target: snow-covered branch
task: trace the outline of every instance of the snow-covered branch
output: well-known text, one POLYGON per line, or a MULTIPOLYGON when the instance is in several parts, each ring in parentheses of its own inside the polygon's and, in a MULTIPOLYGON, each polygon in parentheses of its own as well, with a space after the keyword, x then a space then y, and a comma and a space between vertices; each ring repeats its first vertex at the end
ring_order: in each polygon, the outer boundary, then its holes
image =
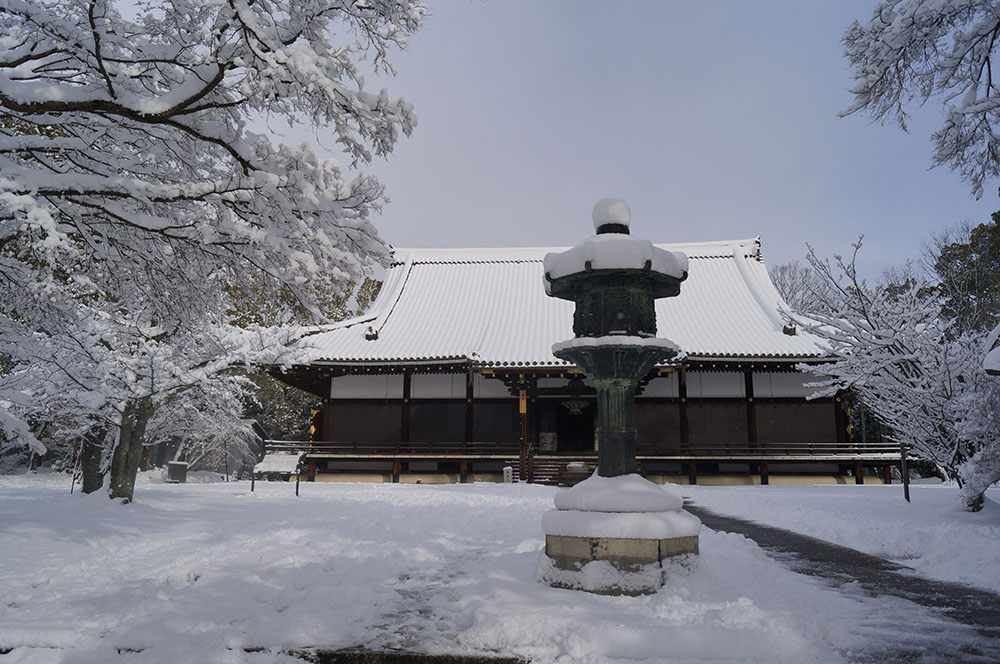
POLYGON ((941 99, 945 106, 945 123, 933 136, 935 165, 946 165, 959 172, 970 183, 977 198, 982 195, 984 183, 1000 174, 1000 143, 997 138, 997 124, 1000 119, 1000 90, 993 74, 993 62, 1000 34, 1000 12, 995 2, 988 0, 883 0, 877 4, 868 23, 854 22, 844 34, 845 53, 853 68, 855 83, 851 90, 855 100, 841 115, 863 112, 880 121, 892 120, 906 130, 909 104, 921 105, 933 98, 941 99))
MULTIPOLYGON (((390 152, 400 136, 412 132, 417 118, 405 100, 365 90, 361 62, 389 71, 388 54, 419 27, 427 10, 416 0, 349 1, 345 0, 179 0, 139 3, 123 15, 112 0, 8 0, 0 5, 0 232, 0 352, 14 357, 13 370, 0 376, 0 389, 30 396, 27 405, 4 399, 2 428, 26 440, 23 414, 41 410, 58 394, 60 407, 96 412, 125 439, 139 440, 153 411, 183 392, 202 392, 232 366, 256 362, 293 363, 285 344, 301 335, 301 329, 240 328, 233 324, 234 292, 250 293, 281 313, 275 320, 325 323, 329 297, 362 280, 369 265, 385 260, 389 252, 370 219, 384 201, 382 184, 367 174, 346 172, 337 161, 318 157, 307 145, 285 146, 247 128, 264 117, 311 123, 331 131, 354 167, 390 152), (349 35, 344 43, 335 43, 334 35, 349 35)), ((114 464, 135 467, 116 453, 114 464)))
POLYGON ((953 334, 938 291, 908 268, 895 274, 893 279, 870 285, 858 278, 854 260, 860 241, 851 260, 836 259, 837 269, 810 250, 809 262, 825 283, 827 311, 807 311, 796 319, 801 327, 825 340, 831 363, 801 367, 825 378, 816 384, 818 397, 846 389, 852 390, 882 423, 892 439, 910 446, 915 455, 938 466, 942 474, 963 484, 967 505, 974 510, 981 506, 983 491, 1000 476, 989 470, 991 462, 977 460, 1000 459, 1000 427, 991 405, 1000 398, 1000 381, 990 382, 981 365, 986 351, 983 334, 953 334))

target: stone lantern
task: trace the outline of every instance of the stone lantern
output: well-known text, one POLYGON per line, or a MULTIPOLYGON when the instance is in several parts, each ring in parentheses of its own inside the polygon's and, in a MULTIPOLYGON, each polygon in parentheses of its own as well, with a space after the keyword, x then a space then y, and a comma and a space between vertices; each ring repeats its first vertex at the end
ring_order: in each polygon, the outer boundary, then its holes
POLYGON ((598 424, 596 432, 599 455, 598 473, 605 478, 628 474, 635 471, 634 396, 638 383, 656 363, 674 357, 679 349, 669 340, 656 338, 655 299, 679 295, 681 282, 687 277, 687 256, 655 247, 650 242, 629 235, 630 212, 627 202, 617 199, 603 199, 594 207, 593 218, 597 234, 564 253, 546 255, 544 264, 546 292, 551 296, 575 302, 574 339, 553 346, 554 355, 575 364, 594 382, 598 396, 598 424))
POLYGON ((577 365, 593 382, 598 395, 596 436, 600 461, 595 476, 555 496, 556 508, 542 517, 547 546, 538 570, 540 578, 551 585, 611 594, 653 593, 663 584, 663 559, 673 555, 698 552, 699 519, 681 510, 683 500, 635 474, 636 431, 634 418, 636 385, 658 362, 675 357, 680 350, 672 341, 656 337, 655 299, 679 295, 689 265, 685 254, 663 250, 630 234, 630 208, 621 199, 603 199, 594 206, 593 217, 596 234, 566 252, 546 254, 544 261, 546 293, 575 303, 574 338, 554 345, 553 354, 577 365))

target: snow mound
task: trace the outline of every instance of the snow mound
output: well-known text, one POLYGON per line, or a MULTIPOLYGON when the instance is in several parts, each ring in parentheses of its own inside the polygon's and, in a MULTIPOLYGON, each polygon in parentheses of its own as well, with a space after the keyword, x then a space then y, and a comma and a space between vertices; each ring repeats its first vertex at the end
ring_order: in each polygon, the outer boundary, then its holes
POLYGON ((591 477, 566 490, 556 494, 553 501, 558 510, 573 510, 593 512, 627 513, 652 512, 676 512, 683 507, 683 499, 670 491, 643 478, 638 473, 614 477, 602 477, 595 472, 591 477))
POLYGON ((618 224, 628 227, 630 224, 630 207, 628 203, 622 199, 614 198, 603 198, 596 203, 592 212, 592 218, 595 230, 606 224, 618 224))
POLYGON ((536 576, 539 581, 553 586, 597 592, 615 591, 626 594, 643 594, 662 587, 665 576, 664 569, 659 565, 652 564, 643 566, 638 569, 626 572, 616 568, 610 562, 599 560, 592 561, 581 567, 579 571, 564 570, 557 567, 549 557, 543 554, 539 560, 536 576))
POLYGON ((546 535, 591 538, 624 539, 666 539, 698 536, 701 526, 700 519, 684 511, 636 512, 605 512, 556 509, 544 513, 541 521, 543 531, 546 535))

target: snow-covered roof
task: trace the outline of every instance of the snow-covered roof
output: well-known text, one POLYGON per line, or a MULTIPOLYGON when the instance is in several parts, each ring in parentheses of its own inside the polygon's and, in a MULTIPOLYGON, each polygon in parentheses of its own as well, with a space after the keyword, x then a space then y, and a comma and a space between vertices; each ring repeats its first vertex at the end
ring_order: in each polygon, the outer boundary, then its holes
POLYGON ((983 362, 983 368, 988 374, 1000 376, 1000 324, 998 324, 987 337, 986 343, 987 347, 991 349, 986 355, 983 362))
MULTIPOLYGON (((482 249, 397 249, 377 300, 366 315, 339 323, 307 339, 316 349, 314 362, 375 364, 459 362, 468 360, 479 366, 566 366, 551 354, 552 344, 573 337, 572 324, 574 304, 545 295, 542 260, 545 254, 567 248, 490 248, 482 249)), ((661 299, 656 302, 658 335, 676 342, 690 356, 704 358, 810 358, 822 355, 818 341, 801 330, 795 335, 784 334, 781 311, 787 307, 773 286, 761 259, 759 239, 662 245, 662 249, 682 252, 689 257, 689 274, 678 297, 661 299)))
POLYGON ((1000 347, 999 347, 992 350, 987 354, 983 364, 984 369, 991 375, 1000 375, 1000 347))

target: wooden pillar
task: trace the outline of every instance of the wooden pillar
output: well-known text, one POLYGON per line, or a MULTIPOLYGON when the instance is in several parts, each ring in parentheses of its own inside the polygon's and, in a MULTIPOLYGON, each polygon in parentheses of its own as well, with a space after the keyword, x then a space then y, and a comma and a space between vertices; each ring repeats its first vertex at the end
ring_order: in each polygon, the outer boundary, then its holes
POLYGON ((324 428, 328 418, 324 416, 325 412, 329 410, 329 400, 324 398, 324 405, 322 409, 311 411, 311 417, 309 433, 309 442, 326 440, 326 432, 324 428))
POLYGON ((520 444, 519 465, 519 474, 522 481, 528 481, 527 454, 528 432, 527 409, 527 390, 519 389, 519 412, 521 436, 520 444))
POLYGON ((401 471, 401 462, 398 458, 393 460, 392 475, 392 483, 399 483, 401 471))
POLYGON ((534 389, 530 389, 528 395, 528 435, 529 445, 535 452, 535 454, 539 453, 538 446, 540 422, 540 418, 537 394, 534 389))
POLYGON ((468 479, 468 460, 463 458, 460 462, 460 483, 467 483, 468 479))
POLYGON ((882 465, 882 477, 884 485, 889 485, 892 483, 891 470, 891 465, 882 465))
POLYGON ((854 466, 855 483, 860 485, 864 483, 863 467, 861 463, 857 462, 854 466))
POLYGON ((843 410, 842 397, 839 395, 834 398, 835 418, 835 424, 837 439, 837 443, 845 443, 849 442, 847 431, 847 417, 843 410))
POLYGON ((400 443, 410 443, 410 435, 411 407, 410 403, 411 397, 411 373, 404 370, 403 377, 403 398, 401 416, 400 443))
MULTIPOLYGON (((679 422, 679 430, 680 444, 682 453, 693 454, 693 451, 691 447, 687 409, 687 397, 686 366, 681 366, 678 371, 679 422)), ((690 484, 697 484, 697 462, 693 459, 688 462, 688 480, 690 484)))
POLYGON ((474 374, 470 366, 466 374, 465 410, 464 442, 467 443, 473 442, 474 438, 474 374))
POLYGON ((679 433, 680 443, 682 451, 689 453, 691 452, 688 417, 687 412, 687 398, 686 367, 681 366, 678 371, 678 387, 679 409, 679 433))
POLYGON ((752 370, 748 367, 744 372, 744 379, 746 407, 747 436, 749 445, 751 449, 758 449, 758 440, 756 414, 755 410, 753 380, 752 370))
POLYGON ((322 418, 323 422, 323 430, 327 437, 323 440, 330 440, 332 437, 331 433, 333 430, 333 424, 332 420, 333 416, 332 400, 326 400, 324 405, 322 418))
POLYGON ((313 460, 309 460, 307 480, 310 482, 315 482, 316 474, 316 462, 313 460))
MULTIPOLYGON (((744 382, 746 413, 747 437, 748 446, 750 450, 754 450, 763 451, 758 439, 757 422, 754 397, 755 398, 752 367, 749 367, 744 370, 744 382)), ((767 461, 761 461, 758 465, 760 480, 761 485, 769 485, 769 474, 767 461)), ((749 469, 752 473, 753 468, 749 469)))

